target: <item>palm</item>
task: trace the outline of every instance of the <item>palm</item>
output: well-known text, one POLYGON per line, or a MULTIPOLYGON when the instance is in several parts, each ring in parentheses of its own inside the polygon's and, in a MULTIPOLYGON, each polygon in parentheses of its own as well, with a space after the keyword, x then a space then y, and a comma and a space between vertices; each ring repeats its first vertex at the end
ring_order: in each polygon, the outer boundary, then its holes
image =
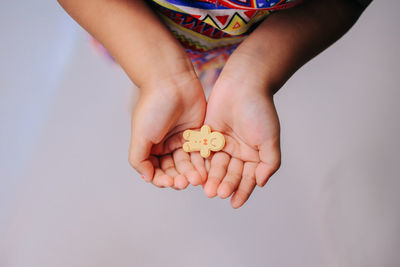
POLYGON ((188 155, 179 149, 182 145, 182 132, 189 128, 197 128, 201 126, 204 120, 206 101, 200 84, 197 79, 191 79, 178 83, 170 83, 165 81, 161 84, 155 85, 151 85, 150 88, 142 88, 142 94, 134 111, 132 122, 132 138, 130 152, 130 160, 132 164, 147 180, 160 187, 167 187, 172 186, 178 189, 184 189, 188 184, 188 180, 194 184, 199 184, 205 176, 204 172, 201 168, 200 162, 196 155, 188 155))
POLYGON ((224 151, 234 157, 246 162, 260 162, 260 148, 271 144, 279 140, 279 121, 272 102, 264 97, 260 96, 256 99, 250 99, 242 98, 242 101, 235 102, 233 107, 226 105, 220 105, 218 99, 210 98, 208 106, 207 115, 206 119, 208 124, 213 125, 215 129, 224 133, 226 137, 226 144, 224 151))
POLYGON ((279 166, 280 157, 279 142, 279 122, 272 98, 261 93, 255 93, 254 88, 238 89, 238 85, 220 80, 215 86, 209 100, 207 108, 206 123, 214 130, 222 132, 226 138, 226 144, 222 152, 216 153, 211 160, 211 165, 205 191, 211 197, 217 194, 224 198, 228 197, 234 192, 231 203, 235 207, 239 207, 246 201, 256 184, 263 186, 267 180, 276 170, 279 166))

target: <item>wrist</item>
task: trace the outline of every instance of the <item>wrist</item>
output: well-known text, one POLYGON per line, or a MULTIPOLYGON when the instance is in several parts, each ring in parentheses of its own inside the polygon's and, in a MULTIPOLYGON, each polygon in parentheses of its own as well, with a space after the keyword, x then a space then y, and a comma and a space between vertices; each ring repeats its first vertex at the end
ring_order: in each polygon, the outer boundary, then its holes
POLYGON ((155 70, 141 78, 141 83, 137 84, 141 92, 152 91, 168 91, 172 93, 178 94, 182 94, 186 91, 190 91, 189 89, 192 87, 197 87, 200 83, 194 70, 188 69, 183 69, 179 71, 173 70, 167 68, 163 70, 155 70))
POLYGON ((221 86, 228 90, 249 91, 253 91, 253 93, 261 94, 269 96, 273 96, 273 94, 277 92, 280 87, 273 79, 271 75, 272 71, 270 70, 271 64, 268 62, 262 59, 261 55, 251 50, 240 49, 238 48, 230 57, 221 74, 219 81, 224 81, 225 86, 221 86))
POLYGON ((322 0, 320 1, 306 1, 303 5, 273 14, 260 24, 237 49, 228 61, 234 63, 229 66, 237 75, 242 75, 241 79, 256 79, 269 94, 273 94, 281 88, 288 79, 304 64, 333 43, 345 33, 354 23, 360 14, 360 8, 353 3, 345 0, 338 1, 332 0, 322 0))
POLYGON ((131 80, 140 88, 148 87, 149 84, 159 83, 165 81, 180 83, 184 80, 190 79, 196 76, 192 63, 182 47, 179 47, 172 43, 165 44, 161 45, 152 43, 144 50, 138 50, 127 59, 122 62, 119 62, 131 80))
POLYGON ((162 78, 157 77, 146 80, 139 88, 142 97, 146 97, 151 95, 155 95, 159 98, 166 100, 176 103, 173 105, 185 108, 183 109, 187 108, 194 103, 201 103, 205 105, 206 102, 203 90, 200 81, 199 81, 195 72, 190 70, 186 70, 179 73, 175 73, 172 75, 163 73, 164 77, 162 78))

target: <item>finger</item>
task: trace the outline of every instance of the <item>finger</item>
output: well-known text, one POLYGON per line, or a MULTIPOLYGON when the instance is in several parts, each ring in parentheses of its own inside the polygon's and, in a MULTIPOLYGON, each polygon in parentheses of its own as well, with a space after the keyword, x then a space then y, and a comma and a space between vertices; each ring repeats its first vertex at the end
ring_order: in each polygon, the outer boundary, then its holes
POLYGON ((205 181, 204 180, 202 184, 203 190, 208 179, 208 175, 211 167, 211 160, 213 156, 213 152, 212 155, 209 157, 204 159, 204 163, 207 174, 207 178, 205 181))
POLYGON ((232 195, 232 194, 238 187, 242 178, 243 168, 243 161, 240 160, 235 158, 231 158, 231 159, 228 166, 227 172, 221 184, 219 185, 218 190, 218 196, 224 199, 232 195))
POLYGON ((257 185, 263 187, 267 182, 272 175, 279 169, 281 162, 281 154, 279 138, 277 140, 265 143, 260 146, 259 157, 260 155, 260 162, 257 167, 256 172, 256 177, 257 185))
POLYGON ((234 194, 231 199, 231 206, 236 209, 240 207, 246 202, 253 191, 256 185, 255 172, 257 165, 256 163, 248 162, 244 163, 242 178, 238 188, 234 194))
POLYGON ((206 182, 207 178, 207 172, 205 164, 205 159, 197 152, 193 152, 191 153, 190 154, 190 159, 193 165, 201 176, 201 184, 203 184, 206 182))
POLYGON ((209 173, 211 166, 211 160, 213 155, 211 155, 211 156, 205 159, 205 166, 207 173, 209 173))
POLYGON ((189 182, 187 178, 183 175, 180 174, 174 178, 174 184, 173 188, 177 190, 182 190, 187 188, 189 184, 189 182))
POLYGON ((178 132, 180 133, 176 133, 171 136, 169 136, 165 137, 166 141, 156 145, 152 148, 151 153, 154 154, 159 155, 171 153, 179 148, 181 148, 183 144, 186 141, 183 139, 183 135, 182 132, 178 132))
POLYGON ((223 151, 228 154, 231 155, 235 155, 239 154, 240 148, 240 147, 239 143, 235 139, 228 135, 224 135, 225 139, 225 144, 222 150, 223 151))
POLYGON ((174 181, 173 178, 163 172, 160 168, 156 168, 155 171, 154 177, 152 181, 152 184, 158 187, 163 188, 167 187, 171 187, 174 185, 174 181))
POLYGON ((178 172, 186 177, 189 182, 193 185, 197 185, 201 184, 202 178, 198 171, 196 169, 193 165, 190 160, 190 155, 181 149, 179 149, 175 151, 174 150, 173 157, 176 168, 178 172))
POLYGON ((155 168, 154 177, 152 181, 152 184, 158 187, 162 188, 166 187, 170 187, 174 185, 174 181, 172 177, 165 173, 159 166, 158 158, 157 158, 153 156, 150 159, 152 163, 155 168))
POLYGON ((227 170, 228 165, 230 161, 230 156, 224 152, 218 152, 213 155, 213 156, 211 160, 210 167, 206 184, 205 183, 204 190, 206 195, 211 198, 216 196, 217 194, 217 190, 221 181, 225 175, 227 170))
POLYGON ((173 184, 172 188, 179 190, 185 189, 188 185, 188 182, 186 178, 182 175, 178 173, 175 166, 174 161, 171 154, 168 154, 168 155, 161 157, 160 160, 161 169, 168 175, 173 178, 174 183, 173 184))
POLYGON ((151 161, 149 160, 151 148, 153 144, 149 141, 142 139, 136 138, 132 136, 131 141, 129 152, 129 162, 133 168, 141 174, 144 180, 148 182, 152 181, 154 173, 154 167, 151 161))
POLYGON ((257 150, 251 149, 243 149, 240 143, 234 138, 228 135, 225 135, 225 145, 222 150, 226 153, 230 155, 240 155, 240 158, 246 161, 250 160, 254 161, 254 160, 259 158, 259 154, 257 150))

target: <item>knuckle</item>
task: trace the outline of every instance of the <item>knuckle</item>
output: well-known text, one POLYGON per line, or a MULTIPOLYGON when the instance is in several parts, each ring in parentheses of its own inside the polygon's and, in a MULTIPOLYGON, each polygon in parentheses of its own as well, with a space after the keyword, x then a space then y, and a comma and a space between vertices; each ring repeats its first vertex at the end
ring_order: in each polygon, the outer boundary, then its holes
POLYGON ((183 159, 178 159, 174 158, 175 167, 176 166, 186 167, 187 160, 183 159))
POLYGON ((228 189, 232 190, 236 189, 236 185, 231 181, 227 180, 224 180, 222 184, 224 184, 224 186, 230 188, 228 189))
POLYGON ((216 173, 212 173, 208 175, 208 179, 214 183, 219 183, 223 178, 224 177, 216 173))
POLYGON ((255 174, 244 174, 242 178, 242 179, 244 182, 248 181, 248 183, 255 183, 256 179, 255 174))
POLYGON ((241 173, 234 172, 232 171, 228 171, 226 175, 226 177, 230 177, 232 179, 236 181, 241 179, 242 177, 241 173))

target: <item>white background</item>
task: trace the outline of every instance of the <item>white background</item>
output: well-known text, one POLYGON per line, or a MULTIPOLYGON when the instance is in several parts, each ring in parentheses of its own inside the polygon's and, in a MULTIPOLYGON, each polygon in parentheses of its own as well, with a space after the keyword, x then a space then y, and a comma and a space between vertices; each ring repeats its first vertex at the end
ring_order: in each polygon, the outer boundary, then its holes
POLYGON ((400 139, 400 85, 400 23, 399 16, 400 2, 395 0, 374 1, 347 35, 296 73, 275 97, 282 127, 283 166, 265 188, 256 190, 246 205, 237 211, 230 208, 229 201, 207 198, 200 188, 189 187, 186 191, 161 190, 143 182, 128 164, 127 157, 130 129, 130 113, 137 94, 131 83, 121 70, 94 52, 90 47, 87 34, 65 14, 55 1, 21 1, 1 0, 0 5, 0 267, 8 267, 179 266, 346 266, 400 266, 400 195, 400 139))

